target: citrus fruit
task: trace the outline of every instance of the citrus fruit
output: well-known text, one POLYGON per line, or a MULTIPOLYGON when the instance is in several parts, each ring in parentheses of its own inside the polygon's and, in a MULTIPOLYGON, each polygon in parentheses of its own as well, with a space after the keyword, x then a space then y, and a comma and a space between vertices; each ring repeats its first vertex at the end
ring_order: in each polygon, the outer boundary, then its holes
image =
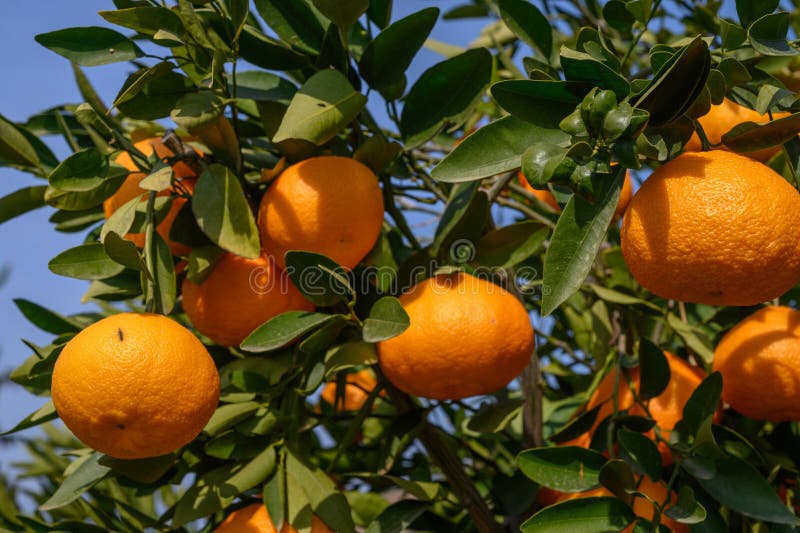
MULTIPOLYGON (((557 212, 561 212, 561 208, 554 196, 549 190, 539 190, 533 188, 523 174, 519 171, 518 176, 520 185, 537 198, 541 202, 547 205, 557 212)), ((623 215, 628 205, 633 194, 633 187, 629 171, 626 174, 615 211, 614 218, 618 218, 623 215)))
POLYGON ((262 198, 258 215, 258 224, 264 249, 274 256, 279 266, 285 267, 284 254, 290 250, 302 250, 325 255, 346 268, 354 268, 373 247, 381 231, 384 213, 382 195, 376 176, 368 167, 353 159, 335 156, 322 156, 305 160, 289 167, 272 183, 262 198))
POLYGON ((121 313, 104 318, 81 331, 65 345, 55 364, 52 379, 52 396, 57 412, 68 428, 85 444, 101 452, 120 459, 146 458, 169 453, 192 441, 200 432, 215 411, 220 393, 219 378, 215 364, 203 344, 186 328, 165 316, 146 313, 121 313))
POLYGON ((380 366, 387 379, 400 389, 411 394, 433 399, 457 399, 494 392, 504 387, 526 367, 534 347, 534 336, 527 312, 522 304, 509 292, 485 279, 461 273, 441 274, 418 283, 399 298, 410 319, 410 326, 401 335, 379 343, 377 347, 380 366))
MULTIPOLYGON (((670 432, 683 417, 683 408, 692 394, 704 377, 703 370, 692 366, 686 361, 672 354, 665 352, 670 371, 670 380, 666 388, 660 395, 649 400, 648 409, 660 430, 661 436, 667 441, 670 432)), ((611 371, 601 381, 592 394, 587 405, 587 411, 601 405, 596 420, 589 432, 574 440, 563 444, 588 447, 591 441, 591 437, 602 421, 614 413, 615 372, 611 371)), ((639 368, 629 369, 620 376, 617 394, 617 407, 619 411, 627 410, 630 415, 643 416, 647 414, 643 407, 635 401, 631 386, 639 393, 639 368)), ((664 464, 671 464, 673 460, 669 447, 660 441, 659 448, 664 464)), ((655 435, 650 431, 651 438, 655 435)))
MULTIPOLYGON (((722 136, 735 126, 744 122, 769 123, 769 115, 762 115, 755 111, 726 98, 720 105, 712 105, 709 112, 698 119, 708 140, 712 144, 720 144, 722 136)), ((781 149, 777 146, 754 152, 743 154, 760 161, 767 161, 781 149)), ((684 147, 685 152, 699 152, 703 148, 698 134, 694 133, 684 147)), ((788 113, 773 113, 773 118, 780 118, 788 115, 788 113)), ((723 144, 717 149, 728 150, 723 144)))
POLYGON ((776 422, 800 420, 800 329, 800 312, 784 306, 768 306, 757 311, 740 322, 723 337, 716 347, 713 364, 713 369, 721 373, 723 380, 722 399, 737 411, 750 418, 776 422))
POLYGON ((193 327, 216 343, 223 346, 237 346, 255 329, 270 319, 286 311, 312 311, 314 307, 293 284, 286 273, 275 265, 274 261, 263 256, 255 259, 249 259, 226 252, 214 266, 208 277, 200 285, 185 277, 182 285, 183 307, 193 327))
MULTIPOLYGON (((115 211, 128 202, 138 196, 146 201, 149 191, 139 187, 139 183, 146 177, 146 173, 141 172, 127 152, 123 152, 117 157, 116 162, 132 172, 114 194, 103 202, 104 215, 108 219, 115 211)), ((174 255, 187 255, 190 251, 189 247, 181 243, 169 240, 168 236, 171 227, 180 210, 186 203, 186 198, 177 195, 172 201, 168 212, 158 224, 156 230, 166 241, 174 255)), ((182 162, 177 162, 173 167, 174 178, 181 185, 159 192, 157 196, 168 196, 177 192, 181 189, 186 192, 192 193, 196 179, 195 173, 189 166, 182 162)), ((137 142, 134 146, 145 155, 150 156, 154 151, 162 160, 171 157, 175 154, 157 138, 151 138, 137 142)), ((129 233, 124 237, 140 247, 144 247, 145 241, 145 233, 129 233)))
POLYGON ((660 167, 645 181, 628 206, 621 230, 621 250, 628 267, 636 280, 655 295, 670 299, 714 305, 753 305, 780 296, 800 280, 800 194, 778 174, 762 163, 730 152, 716 150, 708 152, 686 153, 660 167))
POLYGON ((321 399, 338 410, 343 411, 359 411, 366 401, 370 391, 378 384, 372 372, 369 368, 353 373, 347 374, 346 379, 346 383, 342 397, 337 400, 337 381, 327 382, 321 394, 321 399))
MULTIPOLYGON (((263 503, 255 503, 233 512, 226 517, 214 531, 214 533, 277 533, 275 526, 268 513, 267 509, 263 503)), ((312 523, 310 533, 333 533, 333 530, 323 523, 315 514, 312 519, 312 523)), ((298 530, 287 522, 284 523, 280 533, 297 533, 298 530)))
MULTIPOLYGON (((636 490, 660 504, 667 499, 667 488, 663 483, 654 481, 646 476, 642 476, 636 490)), ((601 486, 584 492, 572 493, 557 493, 558 495, 553 503, 558 503, 569 500, 592 497, 613 497, 614 493, 601 486)), ((656 511, 655 506, 651 500, 637 494, 633 501, 632 510, 638 517, 648 520, 654 520, 656 511)), ((690 530, 688 525, 677 522, 662 514, 660 518, 660 523, 667 526, 677 533, 688 533, 690 530)), ((677 495, 671 491, 670 502, 674 504, 677 500, 677 495)), ((634 528, 633 524, 622 530, 626 532, 632 532, 634 528)))

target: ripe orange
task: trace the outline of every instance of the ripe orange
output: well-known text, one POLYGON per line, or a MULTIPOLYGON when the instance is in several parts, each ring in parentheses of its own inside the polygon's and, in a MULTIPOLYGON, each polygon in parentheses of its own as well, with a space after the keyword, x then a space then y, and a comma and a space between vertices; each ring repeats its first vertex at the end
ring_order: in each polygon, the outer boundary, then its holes
MULTIPOLYGON (((717 144, 721 142, 722 136, 735 126, 744 122, 769 123, 769 115, 762 115, 755 111, 740 105, 733 101, 726 98, 722 104, 712 106, 709 112, 698 120, 711 144, 717 144)), ((749 157, 761 161, 767 161, 781 149, 777 146, 758 151, 745 154, 749 157)), ((701 141, 695 132, 684 147, 684 152, 699 152, 702 148, 701 141)), ((773 118, 780 118, 788 115, 788 113, 773 113, 773 118)), ((718 149, 727 150, 724 145, 718 149)))
MULTIPOLYGON (((683 408, 693 392, 705 376, 703 371, 690 365, 687 361, 667 352, 665 354, 670 368, 671 378, 667 387, 660 395, 649 400, 648 407, 664 439, 669 439, 669 433, 682 418, 683 408)), ((593 393, 587 405, 587 411, 601 405, 595 423, 588 433, 564 445, 590 446, 591 438, 600 423, 614 412, 614 404, 613 400, 615 381, 615 372, 611 371, 605 376, 593 393)), ((639 387, 639 372, 637 367, 629 370, 620 377, 617 395, 617 404, 620 411, 627 409, 629 414, 639 416, 647 416, 644 408, 636 402, 631 388, 631 384, 638 393, 639 387)), ((669 447, 664 443, 658 443, 664 464, 671 464, 673 460, 669 447)), ((654 437, 653 431, 649 436, 654 437)))
POLYGON ((182 285, 183 307, 193 326, 216 343, 223 346, 237 346, 256 328, 275 316, 290 310, 311 311, 315 308, 293 284, 286 273, 277 267, 272 260, 263 257, 248 259, 227 252, 220 258, 207 278, 199 285, 186 278, 182 285))
MULTIPOLYGON (((542 190, 534 189, 523 174, 519 171, 518 176, 520 185, 537 198, 541 202, 549 206, 557 212, 561 212, 561 208, 554 196, 549 190, 542 190)), ((633 194, 633 188, 629 171, 626 174, 615 211, 614 218, 618 218, 623 215, 630 201, 633 194)))
MULTIPOLYGON (((148 191, 140 188, 139 184, 147 175, 140 171, 128 153, 124 152, 117 157, 116 162, 132 172, 125 180, 120 188, 110 197, 103 202, 105 217, 109 218, 115 211, 138 195, 143 199, 147 199, 148 191)), ((173 199, 168 212, 157 226, 156 230, 166 241, 174 255, 188 255, 190 248, 182 243, 172 241, 168 239, 170 229, 181 208, 186 204, 186 199, 179 196, 173 199)), ((144 154, 149 156, 154 151, 162 160, 171 157, 175 154, 157 138, 151 138, 137 142, 134 146, 144 154)), ((178 162, 173 167, 174 177, 187 192, 192 192, 196 178, 194 171, 186 163, 178 162)), ((141 248, 145 243, 145 233, 129 233, 125 237, 141 248)), ((173 188, 159 192, 158 196, 168 196, 176 192, 173 188)))
MULTIPOLYGON (((661 505, 667 497, 667 487, 661 482, 655 482, 646 476, 642 476, 636 489, 661 505)), ((553 503, 557 503, 569 500, 592 497, 614 497, 613 493, 601 486, 587 491, 576 493, 561 493, 553 503)), ((644 497, 636 495, 633 501, 632 509, 637 516, 649 520, 654 520, 656 508, 652 501, 644 497)), ((660 524, 667 526, 677 533, 687 533, 691 530, 688 525, 677 522, 661 514, 660 524)), ((677 500, 676 492, 671 492, 670 501, 674 504, 677 500)), ((626 532, 632 532, 635 526, 631 525, 622 531, 626 532)))
POLYGON ((275 256, 276 263, 285 269, 284 254, 290 250, 302 250, 325 255, 347 268, 354 268, 373 247, 381 231, 384 213, 382 195, 376 176, 368 167, 353 159, 335 156, 324 156, 308 159, 287 168, 268 188, 262 199, 258 215, 258 224, 264 249, 275 256))
POLYGON ((683 154, 659 168, 646 180, 629 205, 621 228, 621 250, 629 269, 638 282, 653 293, 664 298, 714 305, 752 305, 778 297, 796 284, 800 276, 800 193, 778 174, 762 163, 730 152, 716 151, 683 154))
POLYGON ((384 374, 396 387, 408 393, 433 399, 457 399, 494 392, 504 387, 526 367, 534 347, 534 336, 527 312, 522 304, 504 289, 487 280, 464 273, 439 274, 417 284, 399 298, 410 319, 410 327, 400 335, 378 344, 379 363, 384 374))
POLYGON ((746 318, 729 331, 716 346, 713 368, 721 373, 723 378, 723 400, 737 411, 751 418, 776 422, 800 420, 800 320, 800 312, 784 306, 769 306, 761 309, 746 318))
MULTIPOLYGON (((214 531, 214 533, 277 533, 273 523, 264 504, 260 503, 255 503, 235 511, 228 515, 225 519, 214 531)), ((312 519, 312 523, 310 533, 333 533, 333 530, 323 523, 315 514, 312 519)), ((285 521, 280 533, 297 533, 297 529, 285 521)))
POLYGON ((343 397, 337 403, 337 383, 333 381, 326 383, 321 394, 321 399, 337 409, 343 411, 359 411, 368 398, 369 392, 378 384, 372 371, 367 368, 358 372, 348 374, 346 377, 346 384, 344 390, 343 397))
POLYGON ((85 444, 101 452, 120 459, 146 458, 167 454, 190 442, 198 435, 215 411, 220 393, 219 378, 215 364, 204 346, 189 330, 165 316, 146 313, 119 313, 105 318, 87 327, 68 342, 56 361, 52 378, 52 396, 57 412, 68 428, 85 444))

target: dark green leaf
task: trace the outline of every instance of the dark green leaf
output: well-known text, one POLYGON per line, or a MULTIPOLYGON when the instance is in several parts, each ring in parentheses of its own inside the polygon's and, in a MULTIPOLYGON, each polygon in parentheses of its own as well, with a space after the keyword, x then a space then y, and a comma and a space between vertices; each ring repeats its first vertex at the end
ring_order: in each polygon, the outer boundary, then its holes
POLYGON ((109 467, 101 465, 99 461, 103 455, 98 452, 93 452, 92 454, 81 459, 81 464, 70 473, 64 480, 52 496, 44 503, 38 509, 45 511, 56 509, 64 506, 72 502, 78 498, 87 490, 104 478, 111 470, 109 467))
POLYGON ((319 306, 328 306, 351 299, 354 294, 347 270, 326 256, 314 253, 301 251, 288 251, 285 255, 286 270, 295 286, 300 290, 307 299, 319 306))
POLYGON ((606 497, 593 497, 570 500, 542 509, 521 525, 521 533, 594 533, 617 532, 622 530, 637 518, 630 507, 622 501, 616 498, 606 497))
POLYGON ((103 242, 103 246, 108 257, 120 265, 139 271, 146 272, 147 278, 151 277, 148 271, 143 258, 134 243, 128 240, 124 239, 114 232, 108 232, 105 236, 103 242))
POLYGON ((364 322, 363 332, 362 333, 364 341, 373 343, 389 339, 397 336, 404 332, 410 324, 409 317, 397 298, 390 296, 385 296, 378 300, 372 307, 369 316, 364 322))
POLYGON ((618 498, 629 504, 633 503, 633 495, 629 492, 635 489, 636 483, 632 470, 625 461, 618 459, 610 459, 602 468, 599 473, 598 478, 601 484, 610 491, 618 498))
POLYGON ((666 357, 661 349, 646 338, 641 338, 638 351, 640 367, 640 387, 639 396, 644 401, 659 396, 666 388, 669 383, 671 374, 670 368, 666 357))
POLYGON ((498 5, 502 19, 511 30, 521 39, 532 47, 538 48, 546 60, 550 58, 553 48, 553 32, 548 20, 534 4, 524 0, 500 0, 498 5))
POLYGON ((253 70, 253 71, 236 72, 236 91, 237 98, 244 98, 259 101, 272 101, 288 104, 297 91, 297 87, 289 81, 277 75, 267 72, 253 70))
POLYGON ((185 33, 185 29, 180 17, 175 11, 164 7, 141 6, 111 11, 100 11, 98 14, 110 23, 131 29, 143 34, 151 36, 162 30, 179 37, 185 33))
POLYGON ((80 324, 71 319, 54 312, 28 300, 18 298, 13 300, 14 303, 23 315, 33 324, 45 331, 57 335, 68 333, 76 333, 82 329, 80 324))
POLYGON ((716 412, 719 406, 722 390, 723 381, 720 372, 714 372, 705 378, 692 394, 683 409, 683 421, 686 425, 692 434, 696 434, 700 429, 703 423, 716 412))
POLYGON ((240 347, 243 351, 254 352, 272 351, 284 347, 303 335, 322 326, 336 317, 335 315, 311 312, 293 311, 288 311, 271 319, 252 332, 242 343, 240 347))
POLYGON ((80 279, 91 280, 107 278, 120 273, 125 268, 110 258, 106 253, 101 243, 90 243, 71 248, 59 254, 48 263, 48 267, 54 274, 80 279))
POLYGON ((537 124, 545 123, 558 125, 561 120, 572 112, 586 94, 591 86, 585 83, 545 80, 509 80, 496 83, 491 88, 492 95, 503 108, 517 118, 537 124))
POLYGON ((722 136, 722 142, 733 151, 745 153, 757 151, 781 145, 795 138, 800 131, 800 112, 771 121, 765 124, 758 124, 754 122, 746 122, 736 125, 722 136))
POLYGON ((36 35, 35 39, 38 43, 77 64, 83 66, 95 66, 124 61, 130 61, 144 54, 135 43, 120 33, 108 28, 93 26, 69 28, 47 33, 36 35))
POLYGON ((479 183, 477 181, 468 183, 459 183, 451 189, 450 195, 446 208, 439 221, 431 248, 431 254, 447 253, 447 260, 457 263, 465 263, 471 261, 474 257, 475 252, 473 242, 481 236, 489 211, 489 203, 486 193, 478 190, 479 183))
POLYGON ((168 315, 173 311, 177 296, 177 284, 172 253, 168 245, 158 232, 154 232, 153 237, 155 240, 154 246, 155 256, 153 262, 156 270, 152 273, 155 278, 156 284, 156 288, 154 302, 154 312, 162 314, 168 315))
POLYGON ((544 258, 543 277, 542 314, 548 315, 577 290, 583 283, 593 264, 617 205, 625 172, 624 168, 619 166, 611 179, 604 183, 605 190, 599 194, 596 202, 592 204, 578 195, 573 195, 567 203, 561 214, 554 230, 550 245, 544 258))
POLYGON ((216 244, 222 248, 243 257, 256 258, 261 253, 259 236, 254 217, 240 183, 230 169, 218 164, 212 164, 201 175, 196 183, 191 204, 194 215, 201 230, 216 244))
POLYGON ((458 182, 471 181, 513 170, 521 166, 521 155, 534 142, 548 142, 559 144, 569 141, 569 136, 552 123, 533 124, 510 116, 498 120, 480 128, 464 140, 433 169, 431 174, 435 179, 446 182, 458 182))
POLYGON ((767 56, 791 56, 798 55, 800 52, 787 41, 787 33, 789 29, 790 18, 790 14, 786 12, 779 12, 777 13, 765 15, 754 22, 748 29, 748 34, 751 44, 756 51, 767 56))
POLYGON ((667 508, 664 513, 666 516, 682 523, 693 524, 704 522, 707 517, 707 513, 704 507, 695 498, 693 489, 690 486, 686 485, 681 487, 678 493, 678 501, 673 505, 667 508))
POLYGON ((400 126, 406 146, 413 146, 428 140, 449 123, 456 123, 464 113, 468 112, 482 94, 490 81, 492 72, 492 56, 485 48, 472 49, 437 64, 424 72, 410 90, 405 100, 400 122, 400 126))
POLYGON ((258 12, 264 20, 282 40, 304 52, 315 53, 319 51, 321 46, 325 29, 315 15, 306 0, 255 0, 255 6, 258 12))
POLYGON ((562 45, 561 54, 561 63, 566 79, 570 81, 589 82, 600 88, 613 91, 620 101, 630 93, 630 83, 615 70, 586 53, 574 51, 562 45))
POLYGON ((324 15, 339 27, 345 30, 357 22, 359 18, 368 8, 370 3, 369 0, 313 0, 314 6, 324 15))
POLYGON ((389 23, 391 19, 393 0, 371 0, 369 8, 367 13, 370 20, 376 24, 381 29, 385 28, 389 23))
POLYGON ((439 8, 432 7, 421 10, 395 22, 385 29, 368 44, 359 62, 359 70, 362 77, 374 88, 382 92, 390 89, 404 79, 404 75, 414 57, 422 46, 435 24, 439 13, 439 8))
POLYGON ((425 512, 427 506, 422 502, 411 500, 401 500, 385 508, 369 526, 364 533, 401 533, 407 530, 415 520, 425 512))
POLYGON ((591 429, 595 422, 600 409, 603 405, 599 405, 584 412, 570 421, 561 429, 556 433, 550 436, 550 440, 556 443, 566 442, 574 439, 585 433, 591 429))
POLYGON ((742 27, 747 28, 758 19, 772 12, 778 7, 780 0, 736 0, 736 10, 742 27))
POLYGON ((40 160, 35 149, 24 133, 20 126, 13 124, 0 114, 0 161, 4 161, 8 163, 29 167, 36 167, 40 166, 40 160))
POLYGON ((310 63, 309 57, 295 51, 257 31, 257 30, 246 24, 239 38, 240 53, 241 57, 256 66, 272 70, 292 70, 302 68, 310 63))
POLYGON ((52 187, 63 191, 78 192, 83 192, 96 189, 102 185, 108 173, 109 167, 109 161, 108 157, 95 148, 89 148, 75 153, 62 161, 49 176, 49 181, 52 187))
POLYGON ((328 474, 316 467, 304 463, 290 451, 287 455, 286 464, 287 476, 301 486, 311 506, 313 512, 318 515, 323 522, 335 531, 343 533, 353 533, 355 529, 350 512, 349 505, 343 494, 337 490, 336 486, 328 474))
POLYGON ((0 224, 18 216, 35 209, 45 206, 44 196, 47 186, 33 186, 18 190, 10 194, 0 198, 0 224))
POLYGON ((105 455, 98 460, 101 465, 110 467, 116 472, 138 483, 151 484, 157 481, 176 464, 176 456, 173 452, 165 455, 141 459, 136 459, 122 460, 105 455))
POLYGON ((142 69, 130 75, 117 95, 113 104, 116 107, 131 100, 154 80, 171 73, 175 65, 167 61, 158 63, 154 66, 142 69))
POLYGON ((466 422, 466 428, 472 432, 481 433, 497 433, 503 431, 514 418, 520 415, 523 403, 521 399, 509 399, 511 400, 486 403, 481 406, 466 422))
POLYGON ((551 230, 536 221, 522 221, 487 233, 477 242, 475 260, 484 267, 501 268, 510 268, 520 263, 540 251, 551 230))
POLYGON ((617 433, 617 438, 623 452, 623 456, 634 469, 639 473, 645 474, 655 481, 661 480, 662 464, 661 455, 656 445, 651 439, 640 433, 624 429, 620 429, 617 433))
POLYGON ((6 436, 29 428, 34 427, 55 419, 59 418, 52 400, 48 400, 44 405, 18 423, 11 429, 1 433, 0 436, 6 436))
POLYGON ((303 139, 321 146, 335 136, 359 114, 366 104, 366 97, 355 90, 343 74, 334 70, 322 70, 308 79, 293 97, 279 128, 273 138, 273 142, 279 142, 290 139, 303 139))
POLYGON ((146 74, 141 71, 130 76, 123 85, 118 95, 123 95, 138 81, 142 80, 144 84, 140 87, 134 87, 132 96, 116 104, 120 112, 128 117, 141 120, 155 120, 168 116, 177 103, 192 87, 192 83, 188 78, 173 71, 166 71, 166 67, 161 67, 157 65, 149 69, 153 72, 146 74))
POLYGON ((605 458, 599 453, 590 449, 576 446, 559 446, 530 449, 522 452, 517 456, 517 463, 524 474, 537 483, 552 489, 564 492, 579 492, 596 487, 599 483, 599 477, 600 470, 606 462, 605 458))

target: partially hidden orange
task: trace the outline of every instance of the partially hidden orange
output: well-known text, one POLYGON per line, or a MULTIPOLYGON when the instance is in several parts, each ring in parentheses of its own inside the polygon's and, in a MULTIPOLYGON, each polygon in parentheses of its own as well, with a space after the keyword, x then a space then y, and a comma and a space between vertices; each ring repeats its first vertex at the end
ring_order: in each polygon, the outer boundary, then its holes
POLYGON ((360 371, 347 374, 343 393, 337 402, 337 398, 338 386, 336 381, 327 382, 321 394, 321 400, 341 411, 359 411, 366 401, 370 392, 374 389, 377 384, 376 378, 370 369, 365 369, 360 371))
POLYGON ((182 288, 183 307, 193 326, 216 343, 223 346, 237 346, 255 329, 272 318, 286 311, 313 311, 314 305, 304 298, 285 272, 278 267, 272 259, 262 256, 255 259, 249 259, 227 252, 217 261, 208 277, 199 284, 187 278, 183 281, 182 288))
POLYGON ((400 336, 378 343, 378 356, 381 369, 389 381, 405 392, 432 399, 458 399, 481 394, 489 394, 502 388, 521 373, 528 363, 534 347, 534 335, 527 312, 522 304, 510 293, 486 279, 460 272, 451 274, 441 274, 420 282, 399 298, 410 319, 410 326, 400 336))
MULTIPOLYGON (((182 196, 177 196, 177 192, 192 193, 197 177, 192 169, 183 162, 178 162, 173 165, 174 178, 179 185, 175 187, 159 192, 157 196, 169 196, 175 194, 168 212, 158 224, 156 230, 167 243, 174 255, 181 256, 189 255, 190 248, 184 244, 168 239, 169 231, 179 212, 188 200, 182 196)), ((145 200, 149 192, 139 187, 139 183, 146 177, 146 173, 141 172, 131 157, 126 151, 117 156, 116 162, 132 172, 127 177, 118 190, 110 197, 103 202, 104 215, 108 219, 116 210, 138 196, 145 200)), ((137 142, 134 146, 145 155, 149 156, 154 152, 162 159, 173 157, 174 153, 157 138, 151 138, 137 142)), ((140 247, 144 247, 145 241, 145 233, 129 233, 124 237, 140 247)))
POLYGON ((162 315, 143 313, 121 313, 104 318, 85 328, 66 344, 55 363, 52 379, 52 396, 57 412, 68 428, 85 444, 101 452, 120 459, 134 459, 158 456, 174 451, 193 440, 201 431, 216 409, 220 392, 219 378, 215 363, 202 343, 185 327, 162 315))
POLYGON ((753 305, 779 297, 800 280, 800 195, 796 189, 769 167, 752 159, 726 151, 716 150, 708 152, 686 153, 660 167, 646 180, 630 202, 621 227, 621 250, 626 263, 635 279, 655 295, 670 299, 712 305, 753 305))
POLYGON ((354 159, 336 156, 319 156, 297 163, 284 170, 266 191, 261 201, 258 216, 258 224, 264 250, 273 255, 278 265, 285 268, 284 254, 290 250, 301 250, 325 255, 344 267, 352 269, 365 257, 375 244, 382 228, 384 212, 382 193, 375 175, 368 167, 354 159))
MULTIPOLYGON (((213 532, 215 533, 277 533, 275 526, 264 504, 262 503, 255 503, 230 513, 213 532)), ((328 527, 318 516, 313 515, 310 533, 333 533, 333 530, 328 527)), ((279 533, 298 533, 297 529, 285 521, 279 533)))

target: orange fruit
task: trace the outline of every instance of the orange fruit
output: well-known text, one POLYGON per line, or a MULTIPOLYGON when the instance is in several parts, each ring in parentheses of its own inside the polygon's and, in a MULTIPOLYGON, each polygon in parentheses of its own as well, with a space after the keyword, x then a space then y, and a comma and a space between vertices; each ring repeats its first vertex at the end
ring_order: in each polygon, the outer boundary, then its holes
MULTIPOLYGON (((754 110, 745 107, 729 99, 725 98, 722 104, 712 105, 709 112, 698 119, 708 140, 712 144, 720 144, 722 136, 735 126, 744 122, 769 123, 769 114, 762 115, 754 110)), ((747 156, 760 161, 767 161, 781 149, 777 146, 758 151, 746 153, 747 156)), ((699 136, 695 132, 684 147, 684 152, 699 152, 702 148, 699 136)), ((773 118, 788 117, 788 113, 773 113, 773 118)), ((723 144, 717 149, 728 150, 723 144)))
POLYGON ((750 418, 775 422, 800 420, 800 323, 800 312, 784 306, 768 306, 757 311, 740 322, 723 337, 716 347, 712 369, 719 371, 723 378, 723 400, 737 411, 750 418))
MULTIPOLYGON (((518 172, 519 183, 523 187, 537 198, 541 202, 549 206, 557 212, 561 212, 561 208, 554 196, 549 190, 539 190, 532 187, 522 172, 518 172)), ((629 171, 626 174, 615 211, 614 218, 618 218, 623 215, 630 201, 633 194, 633 187, 629 171)))
POLYGON ((380 366, 387 379, 400 389, 411 394, 433 399, 457 399, 494 392, 504 387, 526 367, 534 347, 534 335, 527 312, 522 304, 504 289, 485 279, 461 273, 441 274, 418 283, 399 298, 410 319, 410 327, 400 335, 379 343, 377 347, 380 366))
MULTIPOLYGON (((646 495, 660 505, 667 497, 667 487, 661 482, 655 482, 646 476, 642 476, 636 490, 646 495)), ((633 511, 638 517, 648 520, 655 519, 656 508, 652 501, 636 494, 632 506, 633 511)), ((601 486, 584 492, 574 493, 561 493, 553 503, 557 503, 569 500, 592 497, 613 497, 614 493, 601 486)), ((660 523, 667 526, 677 533, 687 533, 691 530, 688 525, 674 521, 662 513, 660 523)), ((676 492, 671 492, 670 500, 673 505, 677 500, 676 492)), ((633 524, 622 530, 626 532, 632 532, 634 528, 633 524)))
POLYGON ((219 259, 206 279, 199 285, 185 277, 182 285, 183 307, 193 326, 201 333, 221 346, 237 346, 256 328, 281 313, 292 310, 311 311, 315 308, 293 284, 286 273, 277 267, 273 261, 263 256, 255 259, 248 259, 227 252, 219 259))
MULTIPOLYGON (((147 175, 139 170, 131 157, 126 151, 117 156, 116 162, 131 171, 119 189, 110 197, 103 202, 104 215, 107 219, 119 208, 137 196, 146 201, 149 191, 140 188, 139 184, 147 175)), ((181 208, 186 204, 187 199, 180 196, 173 198, 168 212, 156 227, 156 231, 164 238, 174 255, 188 255, 190 248, 184 244, 167 239, 170 229, 181 208)), ((162 159, 170 158, 175 154, 157 138, 151 138, 137 142, 134 146, 144 154, 148 156, 154 152, 162 159)), ((180 182, 182 188, 191 193, 194 187, 196 177, 192 169, 183 162, 179 162, 172 166, 175 179, 180 182)), ((145 241, 145 233, 129 233, 124 237, 140 247, 144 247, 145 241)), ((158 196, 169 196, 175 193, 175 189, 168 189, 158 193, 158 196)))
POLYGON ((762 163, 730 152, 716 150, 707 152, 686 153, 660 167, 646 180, 633 198, 626 212, 621 229, 621 248, 625 261, 636 280, 655 295, 670 299, 714 305, 753 305, 778 297, 795 285, 800 277, 800 193, 778 174, 762 163))
POLYGON ((325 255, 346 268, 354 268, 373 247, 381 231, 384 213, 382 194, 376 176, 368 167, 353 159, 335 156, 322 156, 305 160, 289 167, 272 183, 262 198, 258 215, 258 224, 264 249, 274 256, 278 265, 285 269, 284 254, 290 250, 302 250, 325 255))
POLYGON ((346 383, 344 390, 343 396, 337 403, 337 381, 327 382, 321 394, 321 399, 338 410, 345 411, 359 411, 368 398, 369 392, 378 384, 372 372, 369 368, 353 373, 346 375, 346 383))
MULTIPOLYGON (((682 418, 683 408, 693 392, 705 377, 703 371, 690 365, 687 361, 665 351, 670 370, 670 382, 660 395, 649 400, 648 408, 660 430, 661 436, 667 441, 670 432, 682 418)), ((595 423, 589 432, 565 444, 588 447, 591 441, 591 436, 603 420, 612 415, 614 411, 614 404, 613 400, 615 379, 615 372, 611 371, 602 380, 591 396, 587 406, 587 411, 601 405, 595 423)), ((638 396, 639 384, 639 368, 628 369, 620 377, 617 398, 618 411, 627 410, 630 415, 647 416, 644 408, 636 402, 630 385, 634 386, 638 396)), ((669 447, 663 442, 658 445, 664 464, 671 464, 673 460, 669 447)), ((649 435, 654 438, 652 430, 649 435)))
POLYGON ((162 315, 143 313, 121 313, 104 318, 85 328, 67 343, 56 361, 52 378, 52 396, 57 412, 68 428, 85 444, 101 452, 120 459, 134 459, 158 456, 169 453, 192 441, 201 431, 216 409, 220 392, 219 376, 214 362, 203 344, 185 327, 162 315))
MULTIPOLYGON (((254 503, 231 513, 225 519, 214 531, 214 533, 277 533, 275 526, 268 513, 267 509, 263 503, 254 503)), ((310 533, 333 533, 333 530, 323 523, 319 517, 314 515, 312 519, 312 523, 310 533)), ((297 533, 297 529, 285 521, 280 533, 297 533)))

